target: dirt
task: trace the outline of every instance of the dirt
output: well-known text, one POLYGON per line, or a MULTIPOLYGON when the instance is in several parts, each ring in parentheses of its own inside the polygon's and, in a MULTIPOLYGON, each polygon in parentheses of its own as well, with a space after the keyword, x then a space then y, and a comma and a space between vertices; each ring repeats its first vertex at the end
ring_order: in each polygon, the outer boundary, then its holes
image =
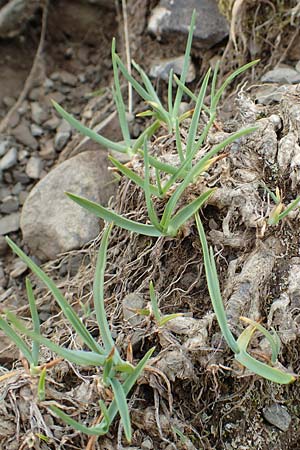
MULTIPOLYGON (((114 226, 108 250, 106 276, 106 309, 113 335, 120 352, 125 356, 131 343, 135 362, 139 360, 151 346, 155 346, 154 357, 130 395, 129 401, 134 438, 128 448, 118 418, 106 436, 94 440, 66 425, 51 412, 49 405, 55 401, 75 419, 91 426, 100 415, 98 400, 111 395, 100 387, 98 370, 79 367, 60 360, 47 370, 46 401, 37 401, 37 379, 29 374, 24 360, 12 346, 1 358, 0 449, 117 449, 240 450, 299 449, 300 432, 299 381, 285 387, 259 378, 237 364, 222 337, 212 310, 205 279, 200 242, 194 222, 190 221, 177 239, 155 239, 134 235, 114 226), (140 295, 146 306, 149 302, 149 282, 153 280, 162 314, 183 313, 159 330, 153 318, 143 317, 134 325, 123 319, 123 300, 129 294, 140 295), (264 410, 274 404, 283 405, 292 421, 284 432, 265 419, 264 410)), ((241 314, 259 320, 267 327, 276 329, 283 343, 278 362, 292 373, 300 374, 299 350, 299 213, 295 212, 277 226, 268 226, 267 219, 273 205, 262 185, 280 189, 285 206, 299 193, 300 177, 297 164, 300 125, 299 120, 300 103, 297 88, 291 86, 280 102, 267 106, 257 104, 256 87, 237 95, 238 88, 246 82, 245 78, 232 87, 218 115, 218 124, 207 138, 208 149, 236 130, 256 122, 259 130, 229 147, 226 157, 218 161, 199 182, 186 192, 186 199, 194 198, 210 186, 218 188, 200 215, 215 256, 222 294, 231 328, 237 336, 243 328, 241 314), (286 138, 294 139, 293 151, 286 138)), ((82 90, 77 84, 63 104, 65 108, 79 114, 84 110, 90 92, 101 89, 102 94, 95 101, 95 116, 103 118, 113 111, 111 92, 107 88, 111 83, 110 41, 117 32, 122 43, 123 19, 112 10, 102 9, 82 1, 57 0, 50 3, 43 63, 33 87, 58 69, 87 76, 87 82, 82 90)), ((239 13, 252 24, 244 30, 245 40, 237 32, 237 58, 230 58, 234 47, 232 43, 194 56, 198 77, 192 89, 198 85, 211 57, 226 52, 225 69, 252 57, 262 56, 262 62, 251 75, 256 85, 263 67, 275 65, 284 53, 288 62, 294 58, 286 44, 295 33, 296 10, 293 2, 283 11, 283 2, 259 2, 259 7, 252 2, 240 2, 245 8, 239 13), (269 52, 272 29, 262 33, 275 7, 278 21, 281 13, 287 21, 282 40, 277 42, 272 57, 269 52), (259 18, 259 48, 253 55, 253 10, 259 18)), ((63 255, 43 268, 55 281, 92 331, 97 335, 95 316, 88 311, 93 305, 91 290, 100 235, 91 246, 63 255)), ((41 10, 37 11, 20 36, 0 42, 0 97, 8 96, 16 100, 30 71, 37 47, 41 25, 41 10)), ((175 46, 160 44, 144 32, 149 11, 158 2, 128 1, 129 28, 132 56, 148 70, 154 58, 170 56, 176 53, 175 46)), ((48 292, 32 277, 44 333, 63 345, 80 345, 48 292)), ((143 192, 127 180, 121 179, 118 193, 112 203, 114 209, 139 222, 146 222, 147 212, 143 192)), ((22 317, 29 317, 29 308, 25 302, 24 279, 23 275, 7 285, 15 293, 2 306, 10 306, 22 317)), ((153 138, 152 151, 159 155, 170 155, 174 148, 174 139, 162 132, 153 138)), ((251 344, 251 353, 265 361, 270 357, 270 349, 258 333, 251 344)), ((67 147, 53 163, 66 159, 78 151, 79 137, 75 134, 67 147)), ((113 121, 105 131, 112 139, 120 131, 113 121)), ((51 352, 43 348, 40 360, 48 362, 56 358, 51 352)), ((8 274, 16 259, 5 255, 8 274)), ((10 106, 2 102, 0 115, 5 116, 10 106)), ((181 131, 183 141, 190 123, 187 119, 181 131)), ((11 235, 21 245, 22 239, 19 232, 11 235)), ((159 84, 160 92, 165 96, 165 85, 159 84)), ((159 213, 164 205, 159 201, 156 206, 159 213)), ((138 121, 136 133, 142 128, 142 121, 138 121)), ((206 122, 203 115, 198 129, 206 122)))

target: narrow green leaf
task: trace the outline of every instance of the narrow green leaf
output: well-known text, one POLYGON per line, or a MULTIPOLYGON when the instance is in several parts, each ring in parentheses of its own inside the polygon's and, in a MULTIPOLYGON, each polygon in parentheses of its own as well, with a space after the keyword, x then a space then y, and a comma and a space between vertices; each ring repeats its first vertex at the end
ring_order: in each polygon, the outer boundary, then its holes
POLYGON ((145 87, 151 99, 151 101, 156 103, 159 107, 159 108, 164 109, 158 96, 149 78, 143 69, 134 61, 131 62, 133 66, 137 71, 140 75, 144 84, 145 87))
POLYGON ((65 111, 59 104, 52 100, 52 104, 60 115, 73 127, 82 134, 88 137, 94 141, 107 148, 112 149, 121 153, 127 153, 127 149, 126 146, 112 141, 100 135, 96 132, 90 129, 82 124, 70 114, 65 111))
POLYGON ((178 317, 182 317, 183 314, 181 313, 173 313, 175 314, 171 314, 163 316, 159 322, 158 325, 160 327, 164 326, 167 323, 171 320, 172 320, 178 317))
MULTIPOLYGON (((30 278, 26 278, 26 287, 27 295, 29 302, 30 311, 33 324, 33 328, 36 333, 40 334, 40 322, 38 312, 36 307, 36 303, 31 283, 29 279, 30 278)), ((33 341, 32 346, 32 355, 34 362, 34 366, 38 366, 39 358, 39 344, 35 341, 33 341)))
POLYGON ((144 154, 144 168, 145 174, 144 187, 144 191, 146 202, 147 209, 149 218, 152 224, 155 228, 161 232, 162 231, 159 222, 151 197, 150 184, 150 179, 149 158, 147 144, 146 139, 145 139, 143 148, 144 154))
POLYGON ((131 442, 132 435, 130 418, 129 413, 128 407, 126 399, 126 395, 121 384, 120 383, 117 379, 110 379, 110 383, 112 387, 119 414, 120 414, 121 419, 125 434, 126 438, 128 442, 131 442))
POLYGON ((260 61, 259 59, 251 62, 239 68, 227 77, 226 79, 215 95, 211 104, 211 110, 215 110, 221 97, 223 93, 227 87, 236 77, 256 64, 260 61))
POLYGON ((161 232, 151 225, 141 224, 137 222, 125 218, 109 210, 98 204, 71 193, 66 193, 69 198, 90 212, 108 222, 114 222, 118 226, 129 231, 134 232, 148 236, 157 237, 161 236, 161 232))
POLYGON ((213 101, 215 94, 217 80, 217 76, 219 69, 220 63, 221 62, 217 61, 214 71, 213 76, 211 87, 211 93, 210 91, 211 101, 211 109, 213 109, 213 101))
MULTIPOLYGON (((118 411, 117 403, 114 399, 107 410, 107 417, 109 417, 109 424, 106 417, 101 422, 101 423, 93 427, 89 428, 76 421, 70 417, 58 408, 54 406, 50 407, 52 411, 56 413, 60 418, 70 425, 75 429, 88 435, 92 435, 99 436, 107 433, 107 429, 111 424, 115 417, 118 411)), ((151 348, 137 365, 134 370, 126 379, 122 386, 126 397, 133 386, 144 369, 144 368, 151 356, 154 351, 154 348, 151 348)))
POLYGON ((168 86, 168 110, 171 117, 173 114, 173 74, 174 72, 172 67, 169 73, 168 86))
POLYGON ((92 350, 98 353, 103 354, 103 350, 85 327, 73 309, 52 280, 30 259, 10 238, 6 237, 7 242, 11 248, 20 258, 38 277, 47 287, 51 292, 59 305, 64 314, 77 333, 82 339, 85 344, 92 350))
POLYGON ((46 368, 44 367, 41 372, 40 375, 38 385, 38 400, 40 401, 44 401, 45 399, 45 390, 46 372, 46 368))
POLYGON ((115 54, 115 58, 118 65, 123 75, 128 82, 130 82, 133 87, 140 96, 142 98, 146 101, 150 101, 153 99, 152 98, 148 92, 143 88, 141 84, 136 81, 129 73, 127 69, 117 54, 115 54))
POLYGON ((183 153, 181 139, 180 133, 179 122, 178 118, 176 118, 175 126, 176 140, 176 147, 180 160, 181 164, 183 164, 185 159, 183 153))
POLYGON ((216 189, 210 189, 205 192, 186 206, 181 209, 170 221, 168 226, 167 231, 171 235, 176 235, 180 227, 191 217, 196 213, 199 209, 208 199, 215 190, 216 189))
POLYGON ((120 127, 122 131, 123 138, 125 142, 128 149, 130 148, 131 144, 129 128, 128 126, 125 106, 121 90, 118 70, 117 63, 115 55, 116 55, 115 50, 115 38, 113 38, 112 43, 112 51, 111 49, 112 57, 112 61, 114 78, 115 92, 115 101, 118 113, 120 127))
POLYGON ((285 217, 294 209, 300 206, 300 196, 294 200, 284 209, 282 213, 280 213, 278 219, 281 220, 285 217))
MULTIPOLYGON (((185 86, 186 78, 188 73, 190 58, 191 51, 192 41, 195 25, 196 17, 196 12, 194 8, 192 15, 191 20, 185 53, 183 66, 180 78, 181 83, 185 86)), ((182 99, 183 92, 182 87, 178 86, 174 103, 173 112, 173 119, 175 120, 178 116, 179 107, 182 99)))
POLYGON ((32 331, 27 329, 17 317, 11 312, 7 312, 6 314, 9 321, 23 334, 35 340, 40 344, 48 348, 53 352, 65 359, 73 363, 84 366, 102 366, 106 360, 106 356, 100 354, 92 351, 70 350, 60 346, 54 343, 49 339, 42 336, 32 331))
MULTIPOLYGON (((120 172, 135 183, 135 184, 143 189, 144 187, 144 179, 143 179, 133 171, 126 166, 119 162, 118 160, 111 156, 108 157, 108 158, 120 172)), ((149 186, 151 194, 160 197, 160 194, 158 189, 153 184, 149 186)))
POLYGON ((151 280, 149 286, 150 296, 151 306, 152 312, 154 316, 157 323, 159 323, 161 319, 161 317, 160 313, 157 299, 153 284, 153 283, 151 280))
POLYGON ((233 352, 237 354, 240 350, 238 345, 228 325, 226 314, 220 290, 218 277, 212 250, 209 252, 208 246, 203 226, 199 216, 198 211, 195 215, 196 223, 201 243, 206 276, 208 288, 210 296, 215 314, 222 333, 227 343, 233 352))
POLYGON ((240 319, 247 323, 251 325, 262 333, 267 339, 271 347, 272 353, 272 363, 275 364, 280 350, 280 340, 278 341, 279 338, 276 332, 274 337, 265 327, 264 328, 261 324, 254 321, 250 319, 245 317, 241 317, 240 319))
POLYGON ((29 348, 25 342, 20 337, 12 328, 7 322, 7 321, 0 317, 0 327, 9 338, 17 347, 21 352, 23 355, 27 360, 31 366, 35 366, 35 361, 29 348))
POLYGON ((287 384, 291 383, 295 381, 295 377, 292 375, 279 369, 270 366, 255 359, 247 353, 242 350, 239 354, 235 354, 235 359, 241 364, 247 368, 252 372, 264 378, 276 383, 281 384, 287 384))
POLYGON ((145 137, 148 139, 155 133, 160 126, 160 123, 157 119, 156 121, 152 123, 149 127, 146 128, 136 140, 133 144, 132 150, 134 154, 142 147, 145 137))

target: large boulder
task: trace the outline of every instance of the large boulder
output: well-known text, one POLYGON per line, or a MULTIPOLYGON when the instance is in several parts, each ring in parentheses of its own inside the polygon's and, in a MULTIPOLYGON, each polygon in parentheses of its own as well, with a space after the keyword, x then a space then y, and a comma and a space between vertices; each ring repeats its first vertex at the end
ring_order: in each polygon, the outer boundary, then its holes
POLYGON ((154 8, 150 17, 148 25, 148 31, 153 34, 159 39, 171 42, 176 42, 176 46, 185 46, 192 14, 194 9, 196 10, 196 26, 193 37, 193 47, 200 50, 210 48, 217 44, 228 36, 228 32, 229 28, 225 17, 220 14, 216 0, 160 0, 158 6, 154 8))
POLYGON ((96 236, 100 230, 100 220, 76 204, 65 195, 66 191, 85 197, 91 200, 106 205, 117 184, 112 182, 112 176, 107 167, 106 151, 97 151, 86 151, 62 163, 55 168, 33 188, 23 207, 20 224, 24 240, 33 254, 42 260, 53 259, 60 253, 81 247, 96 236))

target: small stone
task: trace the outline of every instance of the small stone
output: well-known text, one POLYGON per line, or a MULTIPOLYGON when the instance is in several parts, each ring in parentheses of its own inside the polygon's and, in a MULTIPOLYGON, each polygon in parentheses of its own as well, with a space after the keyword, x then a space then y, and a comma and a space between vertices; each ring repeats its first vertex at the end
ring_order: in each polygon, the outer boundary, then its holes
POLYGON ((11 128, 15 128, 19 123, 20 119, 20 116, 18 112, 14 112, 10 118, 9 121, 9 125, 11 128))
POLYGON ((38 157, 33 156, 29 158, 29 159, 26 166, 26 173, 30 178, 35 179, 39 179, 42 171, 43 169, 43 164, 42 160, 38 157))
POLYGON ((54 147, 53 140, 48 140, 42 147, 41 151, 39 153, 42 159, 47 160, 51 160, 55 158, 56 154, 54 147))
POLYGON ((53 116, 53 117, 49 119, 43 124, 44 128, 53 131, 57 129, 57 128, 60 124, 60 120, 57 116, 53 116))
POLYGON ((29 192, 25 191, 21 191, 19 194, 19 203, 21 206, 24 205, 25 202, 29 194, 29 192))
POLYGON ((154 448, 153 445, 153 444, 150 438, 146 438, 142 443, 141 445, 141 449, 144 450, 152 450, 154 448))
POLYGON ((14 264, 13 265, 13 269, 10 273, 10 276, 13 278, 17 278, 21 275, 27 271, 28 267, 24 262, 20 260, 16 260, 14 264))
POLYGON ((57 130, 59 132, 63 132, 61 133, 66 132, 71 133, 72 129, 72 127, 66 120, 62 120, 57 130))
POLYGON ((27 100, 25 100, 18 109, 18 113, 21 115, 23 115, 27 113, 29 106, 29 104, 27 100))
POLYGON ((21 183, 19 182, 13 186, 12 191, 11 191, 13 195, 17 195, 21 192, 23 188, 21 183))
POLYGON ((16 128, 12 130, 12 133, 19 142, 35 151, 38 147, 38 143, 34 137, 32 135, 28 127, 25 123, 21 123, 21 124, 16 127, 16 128))
POLYGON ((2 170, 6 170, 14 166, 17 162, 17 158, 18 154, 17 153, 17 149, 14 147, 13 147, 1 158, 0 163, 0 169, 2 170))
POLYGON ((38 137, 42 136, 44 132, 42 128, 39 126, 33 123, 32 125, 31 123, 30 130, 31 128, 31 133, 34 137, 38 137))
POLYGON ((5 238, 3 237, 5 236, 0 236, 0 256, 5 256, 8 250, 8 248, 9 248, 5 238))
POLYGON ((23 162, 27 159, 29 155, 29 151, 25 149, 20 149, 18 153, 18 161, 22 163, 23 162))
POLYGON ((73 87, 75 87, 77 83, 77 77, 74 75, 66 71, 61 71, 59 74, 60 79, 63 83, 73 87))
POLYGON ((46 91, 48 91, 52 89, 54 85, 54 84, 52 80, 48 78, 46 78, 43 84, 44 87, 46 91))
POLYGON ((295 67, 295 70, 300 73, 300 61, 298 61, 295 67))
POLYGON ((16 169, 17 170, 13 170, 13 177, 15 182, 19 182, 24 185, 30 183, 30 179, 27 174, 20 170, 16 169))
POLYGON ((143 295, 136 293, 132 293, 127 295, 126 295, 122 303, 124 321, 125 320, 129 322, 131 326, 135 327, 141 323, 144 319, 144 317, 140 315, 139 316, 135 310, 144 308, 145 307, 145 303, 143 295))
POLYGON ((264 82, 268 83, 291 84, 295 84, 300 83, 300 73, 295 70, 296 69, 284 67, 282 68, 277 68, 267 72, 261 77, 261 81, 264 82))
POLYGON ((11 191, 9 187, 5 186, 1 186, 0 189, 0 201, 3 201, 3 199, 10 195, 11 195, 11 191))
POLYGON ((32 102, 31 105, 31 112, 33 121, 37 123, 39 125, 46 121, 48 118, 48 113, 46 109, 41 107, 41 105, 37 102, 32 102))
POLYGON ((4 198, 0 207, 0 212, 5 214, 9 214, 18 211, 19 205, 18 200, 15 198, 17 197, 9 196, 5 198, 4 198))
POLYGON ((291 417, 287 410, 284 406, 275 403, 271 405, 264 408, 262 414, 263 412, 263 417, 271 424, 275 426, 282 431, 286 432, 289 428, 291 421, 291 417))
POLYGON ((3 100, 3 103, 6 107, 11 108, 15 103, 15 99, 12 97, 8 96, 4 96, 2 102, 3 100))
POLYGON ((58 103, 60 104, 64 101, 66 97, 61 92, 57 91, 53 92, 52 92, 47 95, 47 98, 52 108, 53 106, 51 100, 53 100, 58 103))
POLYGON ((54 146, 56 151, 61 151, 64 147, 68 141, 70 137, 70 132, 57 132, 55 138, 54 146))
MULTIPOLYGON (((184 59, 184 55, 178 57, 162 60, 152 66, 149 73, 151 77, 156 78, 160 78, 168 82, 170 70, 173 69, 173 72, 178 75, 181 75, 183 68, 184 59)), ((196 75, 196 69, 190 58, 189 62, 188 73, 187 72, 186 82, 189 83, 195 79, 196 75)))
POLYGON ((4 140, 0 142, 0 157, 2 157, 6 152, 9 145, 9 142, 5 140, 4 140))
POLYGON ((16 231, 19 229, 20 223, 20 213, 16 212, 4 217, 0 219, 0 235, 5 235, 11 232, 16 231))
POLYGON ((31 90, 28 97, 31 101, 37 101, 42 97, 43 93, 43 91, 41 87, 36 87, 31 90))

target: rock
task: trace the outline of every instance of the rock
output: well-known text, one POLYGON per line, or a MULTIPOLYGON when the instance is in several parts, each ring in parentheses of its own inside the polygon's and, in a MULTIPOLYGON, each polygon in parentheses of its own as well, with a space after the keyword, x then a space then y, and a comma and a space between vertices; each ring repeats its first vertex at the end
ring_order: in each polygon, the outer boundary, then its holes
POLYGON ((60 123, 60 119, 56 116, 53 116, 53 117, 46 121, 43 125, 45 129, 52 130, 56 130, 60 123))
POLYGON ((196 21, 196 26, 193 37, 193 47, 200 49, 207 49, 212 47, 228 36, 228 25, 225 18, 220 14, 217 4, 215 0, 178 0, 175 2, 172 0, 161 0, 158 5, 153 9, 148 25, 148 31, 156 36, 160 40, 172 41, 176 36, 176 45, 178 45, 178 36, 184 47, 179 50, 184 49, 193 10, 194 8, 197 14, 196 21))
POLYGON ((109 183, 112 179, 110 173, 107 169, 106 152, 94 151, 86 151, 64 162, 55 168, 32 189, 23 207, 21 219, 21 226, 24 240, 31 250, 33 254, 42 260, 54 259, 59 253, 82 247, 90 240, 97 236, 100 230, 100 223, 99 219, 71 201, 64 193, 68 191, 102 204, 106 204, 114 189, 114 184, 109 183))
POLYGON ((54 144, 56 152, 57 151, 61 151, 67 143, 70 137, 70 133, 68 132, 57 132, 55 138, 54 144))
POLYGON ((287 431, 290 425, 291 421, 291 417, 287 410, 284 406, 275 403, 264 408, 262 413, 264 418, 271 424, 275 426, 282 431, 287 431))
POLYGON ((32 125, 31 123, 30 130, 31 128, 31 133, 34 137, 38 137, 42 136, 44 132, 42 128, 39 126, 33 123, 32 125))
POLYGON ((9 121, 8 123, 9 127, 14 128, 18 125, 20 120, 20 116, 18 112, 14 112, 10 118, 9 117, 9 121))
POLYGON ((262 76, 261 79, 262 82, 270 83, 289 84, 295 84, 300 83, 300 73, 295 70, 296 69, 290 68, 285 67, 281 68, 280 67, 269 71, 262 76))
POLYGON ((42 160, 38 157, 31 156, 29 159, 26 166, 26 174, 27 174, 29 178, 35 179, 39 179, 42 171, 43 169, 43 164, 42 160))
POLYGON ((0 142, 0 157, 2 157, 6 152, 9 145, 9 142, 6 140, 4 140, 0 142))
POLYGON ((19 194, 19 203, 20 205, 24 205, 25 202, 29 194, 29 192, 25 191, 21 191, 19 194))
POLYGON ((38 143, 31 133, 28 126, 24 123, 22 123, 12 130, 12 133, 19 142, 35 151, 38 147, 38 143))
POLYGON ((13 176, 14 180, 17 184, 19 182, 24 185, 30 183, 30 179, 26 173, 24 173, 24 171, 16 169, 16 171, 14 168, 13 172, 13 176))
POLYGON ((19 229, 20 225, 20 213, 16 212, 4 217, 0 219, 0 235, 5 235, 11 232, 16 231, 19 229))
POLYGON ((48 118, 48 113, 46 109, 41 107, 41 105, 37 102, 32 102, 31 105, 31 110, 32 118, 35 123, 39 125, 46 121, 48 118))
POLYGON ((14 166, 17 162, 17 158, 18 154, 17 153, 17 149, 14 147, 13 147, 1 158, 0 163, 0 169, 2 170, 6 170, 14 166))
POLYGON ((10 276, 13 278, 17 278, 28 270, 28 266, 22 261, 20 260, 16 260, 13 265, 13 268, 11 272, 10 271, 10 276))
POLYGON ((141 309, 145 307, 145 302, 143 296, 143 295, 137 293, 133 293, 125 296, 122 303, 123 313, 123 318, 130 323, 131 326, 135 327, 139 325, 144 319, 145 318, 141 315, 137 314, 134 310, 137 309, 141 309))
POLYGON ((0 256, 5 256, 8 250, 8 248, 9 248, 7 243, 4 237, 5 236, 0 236, 0 256))
POLYGON ((3 199, 2 204, 0 208, 0 212, 5 214, 9 214, 18 211, 19 204, 17 199, 16 198, 16 197, 11 196, 7 196, 7 197, 3 199))
POLYGON ((6 5, 1 8, 0 13, 0 38, 11 38, 20 34, 24 28, 27 22, 33 15, 36 9, 40 6, 40 2, 37 0, 27 1, 29 0, 10 0, 6 5))
POLYGON ((18 109, 18 113, 21 115, 23 115, 27 113, 29 106, 29 104, 27 100, 25 100, 18 109))
POLYGON ((62 94, 62 93, 58 91, 53 91, 55 92, 50 92, 47 96, 47 98, 52 108, 53 106, 51 100, 53 100, 60 104, 65 100, 66 96, 62 94))
POLYGON ((14 105, 16 100, 12 97, 8 96, 4 96, 2 102, 3 100, 3 104, 7 107, 10 108, 14 105))
POLYGON ((58 72, 54 72, 52 75, 51 73, 51 79, 55 81, 59 80, 63 83, 70 86, 75 87, 77 83, 77 77, 74 75, 66 71, 62 71, 58 72))
POLYGON ((43 91, 42 87, 36 87, 32 89, 31 90, 28 96, 29 100, 34 101, 38 101, 43 95, 43 91))
MULTIPOLYGON (((149 73, 151 77, 156 78, 160 78, 168 82, 169 77, 169 73, 172 68, 176 75, 181 75, 183 67, 184 55, 175 58, 165 59, 167 60, 162 60, 158 63, 151 66, 149 73)), ((195 67, 190 59, 186 82, 190 83, 195 79, 196 73, 195 67)))
POLYGON ((48 140, 42 147, 41 151, 39 153, 42 159, 47 160, 51 160, 55 158, 56 153, 54 148, 54 144, 52 140, 48 140))

